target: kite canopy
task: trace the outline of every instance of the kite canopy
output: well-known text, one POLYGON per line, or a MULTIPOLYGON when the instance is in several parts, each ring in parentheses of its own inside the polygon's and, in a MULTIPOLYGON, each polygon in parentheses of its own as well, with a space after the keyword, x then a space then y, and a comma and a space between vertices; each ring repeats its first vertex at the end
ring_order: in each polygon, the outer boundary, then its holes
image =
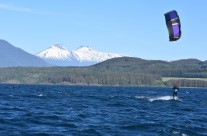
POLYGON ((169 39, 170 41, 174 41, 178 40, 181 36, 181 26, 179 17, 176 11, 174 10, 171 11, 164 14, 165 16, 166 24, 168 29, 169 35, 169 39))

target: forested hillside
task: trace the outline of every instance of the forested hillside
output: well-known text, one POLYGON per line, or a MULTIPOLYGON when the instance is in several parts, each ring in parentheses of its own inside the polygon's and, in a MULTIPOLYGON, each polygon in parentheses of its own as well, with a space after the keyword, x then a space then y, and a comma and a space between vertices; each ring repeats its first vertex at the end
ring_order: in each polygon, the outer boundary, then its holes
POLYGON ((0 68, 0 83, 11 83, 34 84, 65 84, 98 85, 122 85, 145 86, 172 86, 173 84, 177 84, 184 87, 207 87, 207 80, 206 82, 207 74, 207 63, 199 60, 193 59, 180 60, 171 62, 162 61, 158 60, 146 60, 137 58, 125 57, 120 58, 116 58, 105 61, 92 66, 86 67, 45 67, 41 68, 33 67, 22 67, 4 68, 0 68), (165 81, 166 77, 172 77, 165 81))

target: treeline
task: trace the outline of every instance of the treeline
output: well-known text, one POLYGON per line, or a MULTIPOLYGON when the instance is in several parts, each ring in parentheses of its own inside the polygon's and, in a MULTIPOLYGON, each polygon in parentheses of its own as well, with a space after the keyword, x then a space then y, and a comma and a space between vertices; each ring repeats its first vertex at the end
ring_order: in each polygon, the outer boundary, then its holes
POLYGON ((177 80, 171 80, 164 82, 165 86, 166 86, 170 87, 175 85, 176 84, 181 87, 207 87, 207 81, 201 80, 193 80, 187 79, 189 80, 185 79, 181 79, 177 80))
POLYGON ((0 71, 0 82, 3 83, 13 83, 34 84, 72 84, 93 85, 129 85, 144 86, 142 85, 150 86, 154 84, 157 80, 161 80, 161 76, 153 74, 127 72, 125 72, 119 73, 121 72, 93 72, 93 70, 88 67, 83 68, 61 67, 42 68, 26 67, 20 67, 16 68, 1 68, 0 71))
POLYGON ((72 84, 78 84, 97 85, 134 85, 138 86, 145 85, 150 86, 154 84, 156 80, 161 80, 161 77, 157 75, 146 74, 138 73, 120 73, 122 74, 114 73, 103 73, 97 74, 97 73, 95 74, 72 74, 61 76, 50 76, 43 81, 44 82, 55 84, 65 83, 72 84))
POLYGON ((0 83, 10 83, 33 84, 69 84, 98 85, 124 85, 147 86, 171 86, 175 83, 182 87, 207 87, 207 82, 204 80, 185 80, 187 79, 178 80, 162 81, 162 77, 171 77, 194 78, 207 78, 207 62, 202 62, 198 60, 184 60, 172 62, 168 62, 157 60, 145 60, 137 58, 124 57, 122 58, 117 58, 111 59, 95 65, 88 67, 32 67, 20 67, 0 68, 0 83))

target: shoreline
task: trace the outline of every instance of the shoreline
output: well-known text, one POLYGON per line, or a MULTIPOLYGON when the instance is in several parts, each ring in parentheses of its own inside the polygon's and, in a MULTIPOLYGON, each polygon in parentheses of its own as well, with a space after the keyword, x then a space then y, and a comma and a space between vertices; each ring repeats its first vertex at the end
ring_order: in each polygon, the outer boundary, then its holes
MULTIPOLYGON (((139 87, 154 88, 171 88, 173 87, 165 86, 156 86, 140 85, 141 86, 133 85, 109 85, 93 84, 48 84, 50 83, 46 84, 37 84, 33 83, 35 84, 21 83, 11 83, 4 82, 0 83, 0 85, 38 85, 36 86, 40 85, 39 86, 43 85, 56 86, 86 86, 91 87, 89 86, 93 87, 91 86, 98 87, 139 87)), ((181 88, 207 88, 207 87, 185 87, 181 86, 183 87, 178 87, 181 88)))

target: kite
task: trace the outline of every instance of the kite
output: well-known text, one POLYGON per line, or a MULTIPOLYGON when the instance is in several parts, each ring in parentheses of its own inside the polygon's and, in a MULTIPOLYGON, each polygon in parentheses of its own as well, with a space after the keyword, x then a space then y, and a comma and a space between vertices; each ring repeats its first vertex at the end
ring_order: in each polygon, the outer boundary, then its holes
POLYGON ((180 19, 176 11, 174 10, 171 11, 164 14, 165 16, 166 24, 168 29, 169 35, 169 41, 178 41, 176 40, 180 39, 181 35, 181 26, 180 19))

